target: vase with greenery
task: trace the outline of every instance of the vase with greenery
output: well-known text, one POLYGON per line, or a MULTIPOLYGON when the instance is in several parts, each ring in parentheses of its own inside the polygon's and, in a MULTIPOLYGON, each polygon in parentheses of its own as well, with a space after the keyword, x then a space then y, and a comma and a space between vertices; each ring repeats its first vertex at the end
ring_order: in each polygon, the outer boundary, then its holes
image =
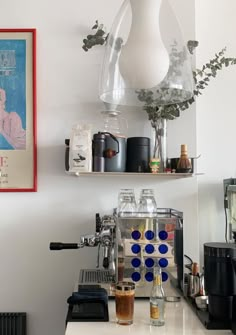
MULTIPOLYGON (((195 85, 193 95, 189 100, 179 103, 174 103, 170 105, 161 105, 157 103, 157 100, 153 96, 153 92, 145 89, 137 90, 138 99, 143 103, 143 110, 147 113, 154 135, 154 140, 152 154, 152 158, 160 158, 160 172, 164 172, 166 161, 166 129, 168 121, 178 118, 183 111, 188 109, 195 101, 196 98, 202 94, 204 89, 208 86, 211 80, 216 77, 219 72, 223 69, 236 64, 236 58, 225 56, 226 48, 223 48, 211 59, 199 69, 193 70, 193 76, 195 85)), ((82 48, 86 51, 96 45, 105 45, 108 35, 105 31, 104 25, 99 23, 97 19, 92 29, 95 30, 95 34, 90 34, 84 39, 82 48)), ((184 50, 178 50, 177 44, 173 41, 172 49, 170 53, 170 67, 176 63, 174 62, 179 62, 184 61, 185 53, 184 55, 184 50)), ((198 42, 189 40, 187 44, 188 50, 193 55, 194 49, 198 46, 198 42)), ((171 92, 164 88, 157 92, 161 97, 171 92)), ((173 95, 173 102, 175 99, 173 95)))

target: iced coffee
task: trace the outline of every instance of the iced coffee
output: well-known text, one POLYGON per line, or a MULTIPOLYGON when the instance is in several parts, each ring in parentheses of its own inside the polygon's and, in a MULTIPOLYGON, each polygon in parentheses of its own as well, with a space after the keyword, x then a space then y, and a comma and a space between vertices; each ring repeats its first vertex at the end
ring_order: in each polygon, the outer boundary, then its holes
POLYGON ((118 282, 116 285, 115 295, 116 309, 116 313, 117 323, 121 325, 129 325, 133 323, 134 302, 135 290, 135 284, 131 282, 118 282))

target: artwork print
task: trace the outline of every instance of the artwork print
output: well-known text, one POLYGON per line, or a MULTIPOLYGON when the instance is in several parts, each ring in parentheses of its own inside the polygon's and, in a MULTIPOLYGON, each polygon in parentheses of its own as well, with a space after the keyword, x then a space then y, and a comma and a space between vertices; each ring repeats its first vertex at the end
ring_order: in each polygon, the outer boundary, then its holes
POLYGON ((1 121, 0 130, 0 150, 25 150, 26 146, 26 91, 25 93, 26 85, 26 40, 5 40, 0 42, 0 123, 1 121))
POLYGON ((35 29, 0 29, 0 192, 31 191, 36 191, 37 162, 36 149, 36 74, 35 57, 36 49, 36 33, 35 29))

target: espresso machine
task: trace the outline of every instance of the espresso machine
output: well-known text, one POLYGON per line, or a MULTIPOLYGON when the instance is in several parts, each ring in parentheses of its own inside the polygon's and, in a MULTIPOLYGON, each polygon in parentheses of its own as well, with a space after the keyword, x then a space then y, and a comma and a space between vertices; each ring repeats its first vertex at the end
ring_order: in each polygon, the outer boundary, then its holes
POLYGON ((179 289, 182 289, 183 283, 183 213, 174 209, 166 208, 159 208, 156 212, 151 215, 143 213, 122 213, 122 215, 114 210, 112 215, 108 215, 100 216, 97 212, 96 216, 95 233, 91 235, 87 235, 81 236, 79 243, 72 243, 50 242, 50 250, 77 249, 84 247, 97 247, 98 251, 96 265, 96 269, 81 269, 79 274, 78 287, 99 286, 105 289, 110 297, 114 295, 114 283, 122 280, 135 282, 135 297, 149 297, 152 285, 153 277, 153 267, 158 264, 162 269, 162 275, 163 287, 167 298, 169 297, 174 298, 179 296, 179 289))

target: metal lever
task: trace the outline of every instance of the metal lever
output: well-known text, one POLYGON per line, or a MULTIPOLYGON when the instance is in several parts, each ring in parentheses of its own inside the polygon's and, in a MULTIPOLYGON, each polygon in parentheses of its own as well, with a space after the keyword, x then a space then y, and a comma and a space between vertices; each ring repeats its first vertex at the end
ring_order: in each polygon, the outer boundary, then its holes
POLYGON ((103 267, 106 269, 110 268, 109 267, 109 260, 110 248, 109 244, 105 244, 107 245, 104 245, 104 252, 103 263, 103 267))

